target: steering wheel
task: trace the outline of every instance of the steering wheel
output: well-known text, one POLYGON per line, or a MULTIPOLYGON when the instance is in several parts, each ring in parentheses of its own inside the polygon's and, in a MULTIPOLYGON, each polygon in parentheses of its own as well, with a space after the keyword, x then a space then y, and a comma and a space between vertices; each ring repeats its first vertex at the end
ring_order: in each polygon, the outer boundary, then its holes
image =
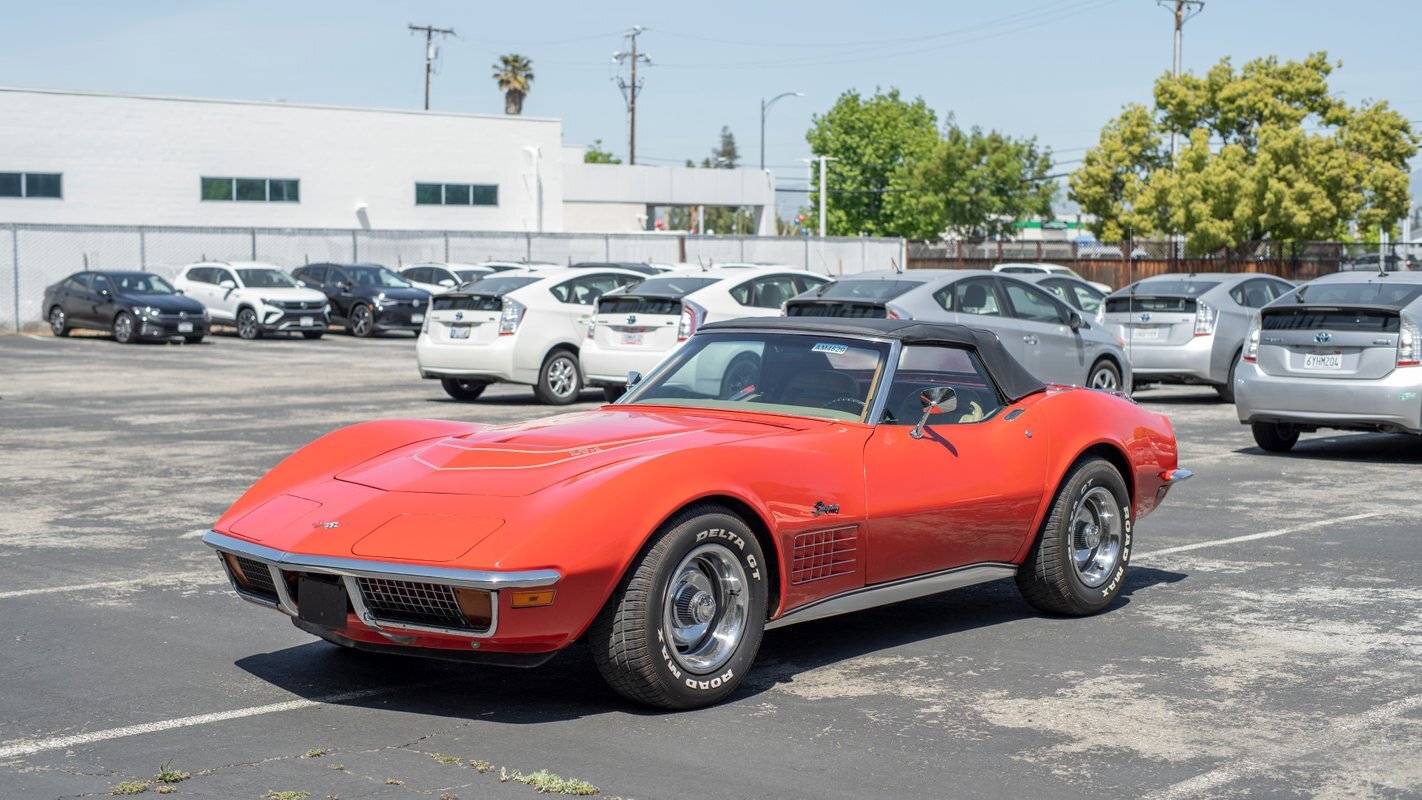
POLYGON ((859 416, 863 415, 865 408, 865 402, 848 396, 835 398, 825 403, 824 408, 831 410, 837 410, 849 412, 859 416))

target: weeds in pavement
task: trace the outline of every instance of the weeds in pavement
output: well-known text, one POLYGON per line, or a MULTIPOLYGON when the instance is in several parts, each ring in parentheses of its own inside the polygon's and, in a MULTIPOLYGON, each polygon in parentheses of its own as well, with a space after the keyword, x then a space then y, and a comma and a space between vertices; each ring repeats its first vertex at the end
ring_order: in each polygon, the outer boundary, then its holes
POLYGON ((177 770, 171 769, 171 761, 160 765, 159 771, 154 778, 156 782, 168 784, 177 783, 187 779, 191 776, 189 773, 177 770))
POLYGON ((110 789, 109 794, 114 796, 133 795, 140 794, 148 790, 149 785, 147 781, 128 781, 117 785, 110 789))
POLYGON ((264 796, 265 800, 304 800, 310 796, 310 792, 306 791, 288 791, 268 790, 264 796))

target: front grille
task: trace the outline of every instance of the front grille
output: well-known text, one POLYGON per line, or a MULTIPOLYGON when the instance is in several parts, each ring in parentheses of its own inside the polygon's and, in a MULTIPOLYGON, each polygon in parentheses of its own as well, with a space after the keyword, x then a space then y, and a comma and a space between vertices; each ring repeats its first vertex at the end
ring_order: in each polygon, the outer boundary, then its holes
POLYGON ((321 301, 276 301, 271 303, 274 307, 290 310, 317 310, 325 307, 325 302, 321 301))
POLYGON ((270 568, 264 563, 245 556, 233 554, 234 558, 247 580, 247 591, 273 601, 277 599, 276 587, 271 578, 270 568))
POLYGON ((856 572, 857 566, 858 527, 850 526, 842 528, 798 534, 794 540, 791 573, 791 584, 799 584, 856 572))
POLYGON ((445 585, 411 581, 361 577, 358 581, 364 603, 377 621, 400 622, 445 628, 474 629, 460 612, 453 588, 445 585))

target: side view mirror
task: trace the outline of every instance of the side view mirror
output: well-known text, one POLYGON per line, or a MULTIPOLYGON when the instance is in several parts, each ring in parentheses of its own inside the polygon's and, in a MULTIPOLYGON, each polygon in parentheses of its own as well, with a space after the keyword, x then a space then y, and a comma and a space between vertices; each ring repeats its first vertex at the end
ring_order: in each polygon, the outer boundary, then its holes
POLYGON ((931 415, 936 414, 953 412, 957 407, 956 391, 951 387, 932 387, 923 391, 920 395, 920 401, 923 408, 923 414, 917 425, 908 434, 915 439, 924 438, 923 429, 931 415))
POLYGON ((449 288, 456 286, 456 282, 452 279, 447 278, 439 281, 438 285, 449 288))
POLYGON ((299 287, 304 288, 308 288, 309 284, 304 280, 298 279, 296 282, 299 287))
POLYGON ((632 388, 642 380, 643 376, 640 372, 634 370, 628 372, 626 385, 628 390, 632 388))
POLYGON ((181 288, 175 288, 175 293, 179 295, 185 295, 186 293, 185 289, 181 288))
POLYGON ((349 284, 344 281, 337 280, 333 283, 334 287, 340 290, 346 290, 350 288, 349 284))
POLYGON ((1083 319, 1077 312, 1071 312, 1069 320, 1069 325, 1072 331, 1076 331, 1082 328, 1085 324, 1083 319))
POLYGON ((237 288, 234 280, 226 279, 219 282, 219 287, 230 290, 237 288))
POLYGON ((111 291, 107 289, 99 289, 98 293, 100 297, 111 299, 113 295, 111 291))

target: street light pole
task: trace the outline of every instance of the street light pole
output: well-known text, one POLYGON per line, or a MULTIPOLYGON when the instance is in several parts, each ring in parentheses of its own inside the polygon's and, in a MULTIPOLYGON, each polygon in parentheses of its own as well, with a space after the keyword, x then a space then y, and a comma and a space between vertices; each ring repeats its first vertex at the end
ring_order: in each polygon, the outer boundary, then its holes
POLYGON ((769 110, 778 101, 783 98, 791 96, 801 97, 805 94, 802 92, 796 91, 783 93, 767 101, 763 97, 761 101, 760 136, 760 168, 763 172, 765 168, 765 131, 766 117, 769 110))
POLYGON ((827 226, 826 213, 827 209, 826 170, 826 162, 839 159, 819 155, 819 237, 823 239, 826 235, 827 226))

